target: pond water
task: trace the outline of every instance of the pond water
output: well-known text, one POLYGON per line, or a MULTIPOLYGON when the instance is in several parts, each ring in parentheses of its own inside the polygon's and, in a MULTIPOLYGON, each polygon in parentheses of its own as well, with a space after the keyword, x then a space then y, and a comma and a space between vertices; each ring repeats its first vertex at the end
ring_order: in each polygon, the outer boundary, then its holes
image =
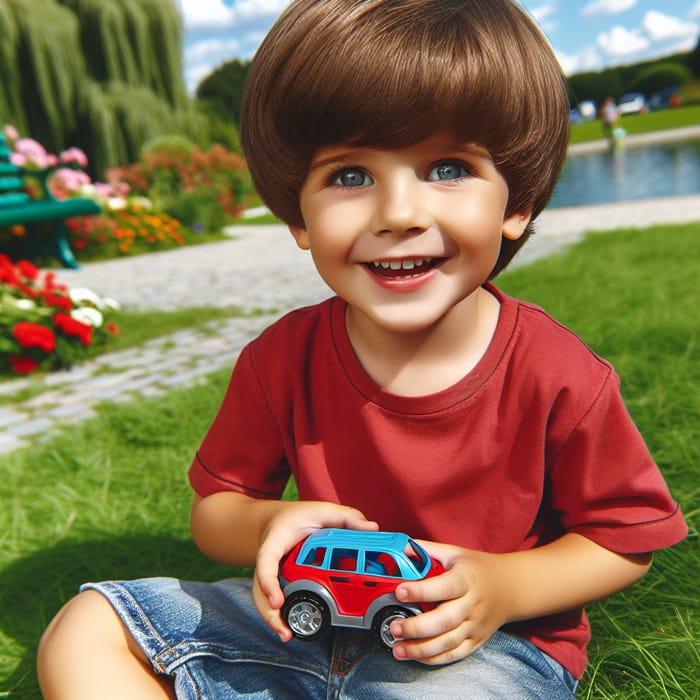
POLYGON ((554 208, 616 202, 679 195, 700 195, 700 138, 686 141, 640 146, 622 146, 613 151, 590 152, 570 155, 549 206, 554 208))

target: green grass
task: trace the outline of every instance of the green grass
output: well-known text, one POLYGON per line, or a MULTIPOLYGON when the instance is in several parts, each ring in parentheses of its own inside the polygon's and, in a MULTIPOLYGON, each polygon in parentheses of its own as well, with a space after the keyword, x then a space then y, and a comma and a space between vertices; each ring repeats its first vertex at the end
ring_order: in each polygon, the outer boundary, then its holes
POLYGON ((270 212, 253 217, 245 217, 247 218, 240 217, 232 224, 235 226, 269 224, 283 224, 283 222, 270 212))
MULTIPOLYGON (((697 126, 700 122, 700 104, 674 109, 669 109, 654 111, 639 115, 629 115, 622 117, 621 124, 628 134, 643 133, 689 126, 697 126)), ((570 142, 574 144, 598 139, 607 138, 601 120, 595 120, 580 124, 572 125, 570 142)))
MULTIPOLYGON (((695 261, 700 258, 700 226, 671 226, 593 236, 561 255, 505 274, 499 283, 506 291, 541 304, 617 365, 628 404, 692 526, 695 538, 657 555, 652 571, 637 586, 589 609, 594 629, 590 667, 579 692, 580 698, 640 700, 700 698, 700 654, 700 555, 698 551, 700 436, 700 358, 696 304, 698 289, 695 261)), ((163 398, 101 408, 98 418, 73 428, 46 445, 0 457, 0 660, 0 697, 39 698, 34 671, 35 649, 44 626, 84 580, 163 575, 207 580, 232 572, 208 561, 192 545, 188 531, 189 492, 186 469, 223 396, 229 370, 212 375, 204 386, 172 392, 163 398)))

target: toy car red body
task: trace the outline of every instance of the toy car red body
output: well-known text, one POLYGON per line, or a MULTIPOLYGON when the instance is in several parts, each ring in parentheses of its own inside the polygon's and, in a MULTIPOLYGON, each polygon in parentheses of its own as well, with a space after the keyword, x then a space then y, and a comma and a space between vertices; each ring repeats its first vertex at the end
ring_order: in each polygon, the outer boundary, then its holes
POLYGON ((400 582, 407 580, 414 581, 437 575, 445 571, 442 565, 428 555, 423 548, 405 534, 386 532, 370 532, 336 529, 322 529, 297 544, 282 561, 280 567, 280 581, 285 597, 282 616, 295 636, 302 639, 312 639, 332 625, 360 629, 372 629, 384 645, 391 648, 396 641, 388 628, 393 620, 418 614, 434 608, 436 604, 400 603, 393 594, 400 582))

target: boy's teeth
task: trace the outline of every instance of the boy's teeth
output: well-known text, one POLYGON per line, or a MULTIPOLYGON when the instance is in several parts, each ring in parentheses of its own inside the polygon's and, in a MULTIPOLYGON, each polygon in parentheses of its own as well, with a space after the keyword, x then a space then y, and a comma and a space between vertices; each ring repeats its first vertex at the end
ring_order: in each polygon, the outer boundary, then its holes
POLYGON ((392 261, 376 261, 371 264, 376 268, 398 270, 402 269, 407 270, 413 270, 413 269, 429 262, 429 259, 418 259, 414 260, 392 261))

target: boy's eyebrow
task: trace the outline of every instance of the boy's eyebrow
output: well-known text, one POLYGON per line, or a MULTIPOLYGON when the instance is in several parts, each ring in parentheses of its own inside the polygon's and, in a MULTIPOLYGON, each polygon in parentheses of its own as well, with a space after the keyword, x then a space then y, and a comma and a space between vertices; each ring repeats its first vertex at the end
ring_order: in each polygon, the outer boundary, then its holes
MULTIPOLYGON (((381 148, 348 146, 347 149, 340 147, 333 149, 329 155, 321 158, 314 157, 309 167, 309 172, 315 170, 322 169, 330 165, 335 165, 344 163, 351 164, 366 152, 382 150, 381 148)), ((460 155, 464 156, 491 159, 491 154, 488 149, 475 142, 463 142, 451 141, 444 144, 445 158, 450 157, 450 155, 460 155)))
POLYGON ((352 154, 348 152, 340 151, 319 159, 315 157, 313 158, 309 167, 309 171, 320 169, 322 169, 330 165, 346 162, 349 164, 353 162, 359 156, 358 149, 354 149, 352 154))

